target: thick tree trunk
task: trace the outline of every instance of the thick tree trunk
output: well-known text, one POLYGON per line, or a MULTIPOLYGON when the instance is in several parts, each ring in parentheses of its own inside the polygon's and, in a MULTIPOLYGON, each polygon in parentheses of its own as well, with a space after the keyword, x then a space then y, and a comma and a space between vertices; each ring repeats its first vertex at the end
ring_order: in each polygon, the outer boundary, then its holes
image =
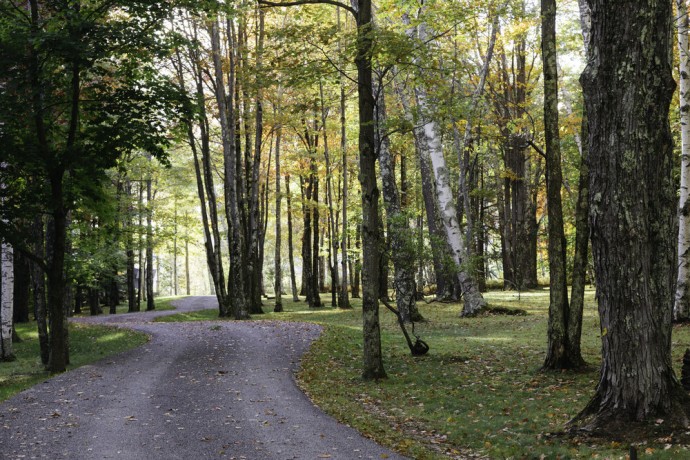
POLYGON ((15 359, 13 348, 12 334, 13 328, 14 266, 13 247, 6 243, 1 243, 0 246, 0 361, 11 361, 15 359))
POLYGON ((52 374, 66 371, 68 347, 65 331, 65 311, 64 307, 65 291, 65 278, 64 267, 66 244, 66 213, 63 201, 63 171, 58 169, 50 173, 50 181, 52 196, 52 220, 50 224, 50 250, 46 252, 49 260, 47 273, 48 281, 48 303, 49 317, 50 351, 49 362, 47 368, 52 374))
POLYGON ((362 302, 363 320, 363 370, 362 375, 365 380, 377 379, 386 377, 382 359, 379 318, 379 272, 381 239, 378 208, 379 192, 376 181, 376 156, 374 122, 374 98, 372 92, 372 75, 371 58, 373 46, 372 13, 371 0, 357 0, 357 54, 355 59, 358 72, 359 129, 360 179, 362 205, 363 265, 362 269, 363 285, 363 298, 362 302))
MULTIPOLYGON (((237 158, 235 146, 235 123, 232 100, 234 92, 231 87, 228 91, 230 97, 226 97, 223 66, 221 55, 220 37, 217 22, 214 20, 211 26, 211 39, 216 87, 216 99, 219 109, 222 139, 225 179, 225 207, 229 230, 228 234, 230 254, 229 298, 233 313, 236 319, 245 319, 250 317, 245 292, 245 286, 243 260, 243 251, 244 245, 238 200, 237 181, 237 158)), ((228 81, 231 86, 234 84, 234 65, 231 58, 228 81)))
POLYGON ((676 0, 678 11, 676 22, 678 33, 679 63, 679 81, 681 148, 681 163, 680 194, 678 210, 679 230, 677 250, 678 254, 678 273, 676 286, 674 310, 674 321, 690 321, 690 55, 688 35, 690 26, 689 22, 687 5, 685 0, 676 0))
POLYGON ((671 3, 652 0, 628 4, 625 9, 604 0, 591 0, 592 25, 587 67, 581 77, 589 123, 590 173, 590 219, 602 337, 602 361, 600 377, 595 396, 572 423, 573 428, 598 433, 610 432, 629 433, 633 422, 650 423, 662 417, 665 431, 687 430, 690 400, 674 374, 671 358, 671 326, 676 266, 675 225, 677 199, 673 175, 673 146, 669 123, 669 109, 674 88, 671 72, 671 3))

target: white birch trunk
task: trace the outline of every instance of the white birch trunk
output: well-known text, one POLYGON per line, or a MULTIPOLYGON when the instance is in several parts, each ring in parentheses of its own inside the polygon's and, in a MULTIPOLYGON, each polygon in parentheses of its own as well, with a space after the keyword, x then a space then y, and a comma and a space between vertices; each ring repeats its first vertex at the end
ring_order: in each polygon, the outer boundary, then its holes
POLYGON ((14 286, 13 255, 13 250, 10 245, 3 243, 0 247, 0 271, 1 275, 0 298, 0 361, 4 361, 13 359, 12 341, 13 315, 13 290, 14 286))
POLYGON ((690 172, 690 55, 688 47, 688 37, 689 21, 686 0, 676 0, 678 10, 677 21, 679 56, 679 86, 680 108, 681 142, 681 169, 679 209, 678 260, 678 272, 673 315, 675 321, 685 321, 690 320, 690 285, 689 281, 690 271, 690 224, 688 220, 690 216, 690 192, 688 183, 690 172))
MULTIPOLYGON (((452 248, 452 257, 457 269, 457 276, 461 286, 464 300, 462 316, 474 316, 487 305, 479 289, 476 281, 467 270, 467 251, 457 217, 457 213, 450 182, 450 176, 443 152, 439 125, 429 117, 430 109, 429 99, 425 88, 420 85, 415 88, 416 99, 420 109, 424 135, 423 140, 420 144, 422 155, 428 154, 431 160, 433 172, 436 180, 436 195, 449 246, 452 248)), ((423 43, 429 39, 426 26, 423 22, 419 27, 419 38, 423 43)))

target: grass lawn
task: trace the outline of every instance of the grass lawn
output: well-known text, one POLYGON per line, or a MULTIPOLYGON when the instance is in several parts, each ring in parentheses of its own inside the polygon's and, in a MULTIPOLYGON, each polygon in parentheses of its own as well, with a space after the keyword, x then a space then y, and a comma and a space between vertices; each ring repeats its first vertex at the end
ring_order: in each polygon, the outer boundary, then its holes
MULTIPOLYGON (((98 360, 110 355, 130 349, 145 343, 148 339, 147 334, 119 328, 71 323, 70 328, 70 357, 71 363, 67 369, 72 369, 98 360)), ((47 379, 50 375, 44 368, 40 361, 37 327, 35 322, 16 324, 17 331, 23 342, 14 344, 16 360, 11 362, 0 362, 0 402, 17 393, 47 379)), ((170 310, 175 308, 169 303, 177 297, 161 297, 156 300, 156 310, 170 310)), ((117 309, 117 313, 126 313, 127 305, 121 304, 117 309)), ((88 316, 88 308, 84 308, 86 312, 78 316, 88 316)), ((104 315, 108 314, 106 308, 104 315)))
MULTIPOLYGON (((316 322, 325 326, 325 332, 304 359, 298 379, 303 389, 322 409, 379 442, 413 458, 422 459, 465 457, 474 454, 488 458, 626 458, 629 446, 616 443, 573 440, 558 436, 563 427, 589 400, 597 383, 600 354, 599 326, 592 291, 588 291, 582 342, 583 355, 593 369, 587 372, 539 373, 545 355, 548 306, 548 289, 521 293, 494 291, 485 295, 491 305, 525 309, 527 316, 489 316, 467 319, 459 318, 460 304, 419 303, 420 309, 429 322, 417 325, 417 330, 432 349, 424 357, 412 357, 392 314, 381 308, 382 346, 388 379, 376 382, 362 382, 361 377, 361 307, 355 298, 353 310, 322 309, 310 311, 303 302, 284 301, 285 313, 254 315, 255 319, 316 322)), ((671 446, 661 439, 654 443, 638 445, 640 458, 690 458, 688 446, 671 446)), ((690 344, 690 327, 675 326, 673 340, 674 361, 679 376, 682 354, 690 344)), ((217 309, 165 317, 158 321, 217 320, 217 309)), ((264 311, 272 310, 272 300, 264 302, 264 311)), ((322 300, 330 302, 330 295, 322 295, 322 300)))

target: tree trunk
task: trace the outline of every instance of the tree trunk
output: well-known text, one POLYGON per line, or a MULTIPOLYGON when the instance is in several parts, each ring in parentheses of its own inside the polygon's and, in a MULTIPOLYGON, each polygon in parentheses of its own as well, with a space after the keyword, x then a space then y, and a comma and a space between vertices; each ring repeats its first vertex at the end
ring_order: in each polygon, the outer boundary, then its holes
MULTIPOLYGON (((244 243, 238 202, 237 179, 237 158, 235 146, 235 123, 232 99, 234 92, 231 87, 226 97, 218 24, 214 19, 211 28, 211 39, 216 87, 216 99, 219 109, 222 139, 225 179, 225 207, 229 230, 228 235, 230 251, 230 269, 229 284, 230 302, 232 306, 232 311, 236 319, 249 319, 249 313, 245 291, 243 256, 244 243)), ((231 54, 230 71, 228 81, 231 86, 234 84, 234 65, 231 54)))
POLYGON ((30 283, 30 268, 28 259, 18 251, 14 251, 14 264, 13 309, 13 319, 14 323, 24 323, 29 322, 29 299, 30 295, 29 291, 30 283))
MULTIPOLYGON (((443 154, 438 124, 429 117, 430 103, 425 89, 419 85, 415 90, 419 106, 423 114, 422 122, 424 131, 424 142, 421 143, 423 148, 427 150, 431 160, 436 181, 436 196, 441 213, 448 243, 452 248, 452 255, 456 268, 458 280, 462 288, 464 298, 462 316, 474 316, 488 305, 479 291, 475 278, 467 271, 467 254, 457 218, 457 214, 450 184, 450 175, 443 154)), ((422 23, 419 27, 419 36, 422 41, 429 40, 426 25, 422 23)))
POLYGON ((347 148, 346 126, 345 115, 345 91, 344 84, 341 77, 340 86, 340 113, 341 145, 340 145, 342 157, 342 214, 341 249, 342 258, 341 261, 341 283, 338 304, 339 308, 346 309, 352 308, 349 302, 348 285, 348 254, 347 249, 348 227, 347 214, 348 192, 348 171, 347 148))
POLYGON ((191 285, 190 267, 189 246, 189 242, 188 238, 185 238, 185 280, 186 294, 187 296, 191 295, 191 285))
MULTIPOLYGON (((547 353, 543 367, 544 370, 568 369, 580 367, 585 362, 580 356, 574 356, 569 341, 570 318, 568 300, 566 268, 566 242, 564 230, 561 197, 562 179, 558 103, 558 85, 556 39, 556 0, 541 0, 542 28, 542 46, 544 85, 544 119, 546 150, 546 165, 548 212, 550 292, 547 353)), ((579 350, 579 344, 575 347, 579 350)))
POLYGON ((356 63, 358 74, 359 127, 360 179, 362 206, 363 262, 362 274, 363 278, 363 298, 362 302, 363 322, 363 379, 368 380, 386 378, 386 373, 384 369, 381 348, 379 317, 379 280, 380 248, 381 241, 378 204, 379 196, 376 180, 376 156, 374 122, 374 98, 372 92, 372 74, 371 59, 373 47, 372 12, 371 0, 357 0, 357 46, 356 63))
POLYGON ((361 298, 360 293, 361 275, 362 265, 360 256, 361 252, 361 236, 362 228, 361 223, 358 223, 356 228, 355 245, 355 254, 352 263, 355 266, 350 268, 350 272, 353 273, 352 288, 352 298, 361 298))
POLYGON ((679 65, 679 79, 681 154, 679 210, 678 214, 679 230, 677 250, 678 254, 678 272, 673 316, 675 321, 682 322, 690 321, 690 183, 690 60, 690 53, 688 40, 689 24, 687 4, 685 0, 676 0, 678 11, 676 23, 678 31, 679 65))
POLYGON ((0 246, 0 276, 1 280, 0 285, 0 362, 14 360, 12 335, 13 327, 14 269, 13 247, 3 242, 0 246))
MULTIPOLYGON (((47 325, 47 313, 46 294, 45 273, 42 267, 36 262, 31 262, 31 282, 34 308, 34 312, 37 324, 41 362, 44 366, 48 364, 50 350, 50 346, 47 325)), ((45 240, 44 223, 42 217, 39 216, 34 218, 31 230, 31 235, 33 242, 33 253, 39 259, 45 259, 45 240)))
POLYGON ((289 183, 290 175, 285 175, 285 182, 287 214, 288 236, 288 254, 290 274, 292 298, 294 303, 299 301, 296 279, 294 261, 293 234, 292 227, 292 209, 290 189, 289 183))
POLYGON ((631 3, 624 9, 604 0, 591 0, 592 26, 587 65, 581 77, 589 125, 590 171, 590 216, 592 247, 596 273, 602 341, 602 360, 600 377, 595 396, 572 423, 572 429, 598 433, 630 433, 632 423, 639 422, 645 427, 662 417, 664 432, 687 430, 690 400, 674 374, 671 355, 671 326, 676 266, 675 225, 677 200, 673 174, 673 146, 669 123, 669 109, 674 89, 671 67, 671 3, 653 0, 631 3))
POLYGON ((275 160, 275 191, 275 241, 274 264, 275 279, 274 284, 275 301, 274 306, 274 312, 283 312, 282 297, 282 271, 281 248, 282 244, 281 235, 281 220, 282 218, 281 209, 280 164, 280 153, 282 128, 279 124, 276 129, 275 160))
MULTIPOLYGON (((436 298, 440 300, 459 300, 460 287, 457 278, 454 274, 454 268, 447 263, 451 256, 444 230, 440 220, 437 204, 435 198, 435 186, 427 149, 423 148, 425 140, 423 128, 416 126, 413 132, 416 153, 419 163, 421 181, 422 195, 427 218, 427 224, 431 245, 436 287, 436 298)), ((414 124, 412 112, 407 96, 402 89, 396 88, 407 119, 414 124)))
MULTIPOLYGON (((147 191, 146 212, 147 229, 146 232, 146 277, 147 311, 151 311, 155 309, 153 282, 154 275, 153 264, 153 239, 152 218, 153 210, 152 187, 152 182, 150 178, 146 182, 147 191)), ((149 157, 149 163, 151 160, 150 155, 149 157)))
POLYGON ((374 90, 377 95, 377 101, 375 111, 378 144, 379 148, 379 163, 383 194, 388 224, 390 243, 390 252, 394 267, 394 284, 397 308, 402 317, 404 322, 419 321, 423 319, 416 307, 416 288, 414 279, 416 258, 413 232, 409 225, 408 218, 402 210, 398 188, 396 183, 393 162, 390 151, 390 141, 386 129, 386 107, 383 86, 379 82, 374 90))

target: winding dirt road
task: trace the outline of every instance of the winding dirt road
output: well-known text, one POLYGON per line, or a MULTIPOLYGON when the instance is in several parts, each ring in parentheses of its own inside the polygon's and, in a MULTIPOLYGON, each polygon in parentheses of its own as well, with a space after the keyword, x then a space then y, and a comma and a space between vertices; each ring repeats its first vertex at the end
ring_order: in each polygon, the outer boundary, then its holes
MULTIPOLYGON (((151 312, 86 318, 81 321, 122 325, 150 334, 151 340, 146 345, 60 375, 19 394, 0 404, 0 458, 137 459, 314 459, 403 458, 365 438, 317 409, 297 387, 293 375, 300 358, 320 332, 319 326, 304 323, 246 322, 152 323, 153 317, 176 312, 151 312)), ((176 302, 177 311, 213 308, 216 304, 213 297, 191 297, 176 302)))

